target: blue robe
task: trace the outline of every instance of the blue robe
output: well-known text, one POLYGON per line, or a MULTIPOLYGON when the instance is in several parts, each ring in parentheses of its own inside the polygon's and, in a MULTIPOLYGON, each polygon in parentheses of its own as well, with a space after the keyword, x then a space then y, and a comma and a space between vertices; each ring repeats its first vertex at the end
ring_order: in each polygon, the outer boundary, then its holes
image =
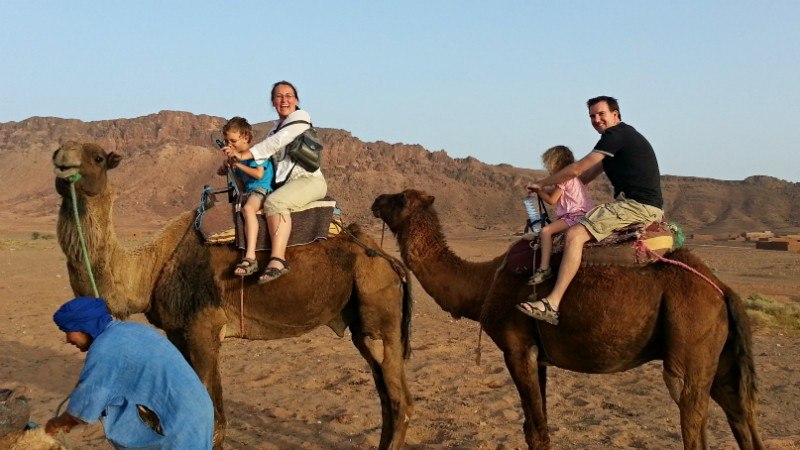
POLYGON ((72 393, 67 412, 84 422, 93 423, 98 419, 102 421, 107 439, 117 449, 137 448, 168 449, 211 449, 214 424, 213 405, 206 389, 181 353, 164 337, 151 327, 140 323, 112 321, 90 345, 78 385, 72 393), (164 434, 160 435, 142 421, 136 405, 143 405, 158 416, 164 434))

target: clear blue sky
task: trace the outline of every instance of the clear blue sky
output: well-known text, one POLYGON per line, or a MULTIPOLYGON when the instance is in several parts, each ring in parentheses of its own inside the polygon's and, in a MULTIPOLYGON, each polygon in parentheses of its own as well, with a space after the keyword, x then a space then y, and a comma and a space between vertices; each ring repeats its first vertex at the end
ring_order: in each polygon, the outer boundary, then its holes
POLYGON ((241 114, 256 123, 276 118, 267 96, 273 81, 288 79, 298 87, 302 107, 310 111, 316 126, 346 129, 362 140, 420 144, 431 150, 445 149, 452 157, 473 156, 488 163, 541 169, 540 153, 554 144, 568 144, 580 157, 590 150, 598 137, 589 122, 584 100, 599 94, 619 97, 623 119, 641 131, 655 147, 663 174, 738 180, 751 175, 767 175, 800 182, 800 124, 800 1, 778 1, 564 2, 411 1, 387 2, 315 1, 26 1, 0 2, 0 43, 0 122, 20 121, 32 116, 53 116, 87 121, 137 117, 168 109, 228 117, 241 114))

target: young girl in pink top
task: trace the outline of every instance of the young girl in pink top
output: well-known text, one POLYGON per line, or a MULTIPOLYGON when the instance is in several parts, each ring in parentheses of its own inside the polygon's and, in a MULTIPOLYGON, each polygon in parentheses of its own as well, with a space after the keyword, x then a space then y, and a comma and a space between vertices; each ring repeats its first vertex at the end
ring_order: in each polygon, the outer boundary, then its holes
MULTIPOLYGON (((540 267, 536 269, 528 284, 535 285, 553 277, 553 272, 550 266, 550 261, 553 244, 553 235, 565 231, 570 227, 578 223, 594 205, 586 186, 576 177, 566 182, 559 184, 554 188, 537 191, 538 196, 549 205, 556 205, 557 220, 542 228, 540 235, 541 248, 542 252, 541 256, 540 267)), ((560 145, 548 149, 542 156, 542 160, 546 169, 553 174, 574 162, 574 155, 568 147, 560 145)))

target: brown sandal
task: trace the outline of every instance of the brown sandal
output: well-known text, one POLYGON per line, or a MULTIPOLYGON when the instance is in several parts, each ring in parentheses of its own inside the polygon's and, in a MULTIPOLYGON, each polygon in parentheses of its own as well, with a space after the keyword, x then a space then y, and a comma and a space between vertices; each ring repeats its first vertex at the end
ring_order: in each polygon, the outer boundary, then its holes
POLYGON ((258 283, 261 284, 267 283, 276 279, 290 272, 290 268, 287 262, 280 258, 275 257, 271 257, 269 261, 273 261, 274 260, 281 263, 284 268, 280 269, 272 267, 267 267, 262 273, 258 280, 258 283))
POLYGON ((553 325, 558 325, 559 321, 559 312, 553 308, 545 296, 542 299, 534 301, 529 301, 518 304, 516 308, 527 315, 538 320, 542 320, 553 325), (535 303, 541 303, 544 309, 539 308, 535 303))

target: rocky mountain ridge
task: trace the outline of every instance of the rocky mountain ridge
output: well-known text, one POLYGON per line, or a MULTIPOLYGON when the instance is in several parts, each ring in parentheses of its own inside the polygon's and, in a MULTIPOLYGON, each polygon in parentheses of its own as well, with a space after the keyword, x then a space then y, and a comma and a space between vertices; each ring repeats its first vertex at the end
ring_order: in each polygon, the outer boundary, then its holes
MULTIPOLYGON (((122 165, 110 173, 119 195, 115 208, 117 222, 131 224, 161 224, 180 212, 197 207, 203 185, 224 186, 224 180, 214 174, 222 159, 214 144, 225 118, 171 111, 163 111, 143 117, 89 122, 48 117, 33 117, 20 122, 0 123, 0 174, 6 187, 0 193, 2 221, 54 215, 59 201, 53 189, 50 159, 53 151, 65 140, 92 141, 123 156, 122 165)), ((452 158, 444 151, 431 152, 418 145, 363 142, 347 131, 335 129, 319 129, 325 147, 323 168, 329 187, 329 194, 338 200, 347 221, 357 221, 371 229, 380 226, 368 209, 377 195, 412 188, 424 190, 436 197, 436 206, 447 230, 491 230, 512 232, 521 230, 525 215, 521 201, 525 182, 544 176, 544 171, 518 168, 506 164, 490 165, 473 158, 452 158)), ((800 185, 767 176, 753 176, 741 181, 726 181, 702 178, 665 175, 662 180, 667 218, 678 223, 688 233, 734 233, 759 230, 797 232, 800 228, 800 185)), ((610 184, 603 178, 591 184, 591 191, 597 201, 609 200, 610 184)), ((255 125, 257 139, 263 138, 272 123, 255 125)))

